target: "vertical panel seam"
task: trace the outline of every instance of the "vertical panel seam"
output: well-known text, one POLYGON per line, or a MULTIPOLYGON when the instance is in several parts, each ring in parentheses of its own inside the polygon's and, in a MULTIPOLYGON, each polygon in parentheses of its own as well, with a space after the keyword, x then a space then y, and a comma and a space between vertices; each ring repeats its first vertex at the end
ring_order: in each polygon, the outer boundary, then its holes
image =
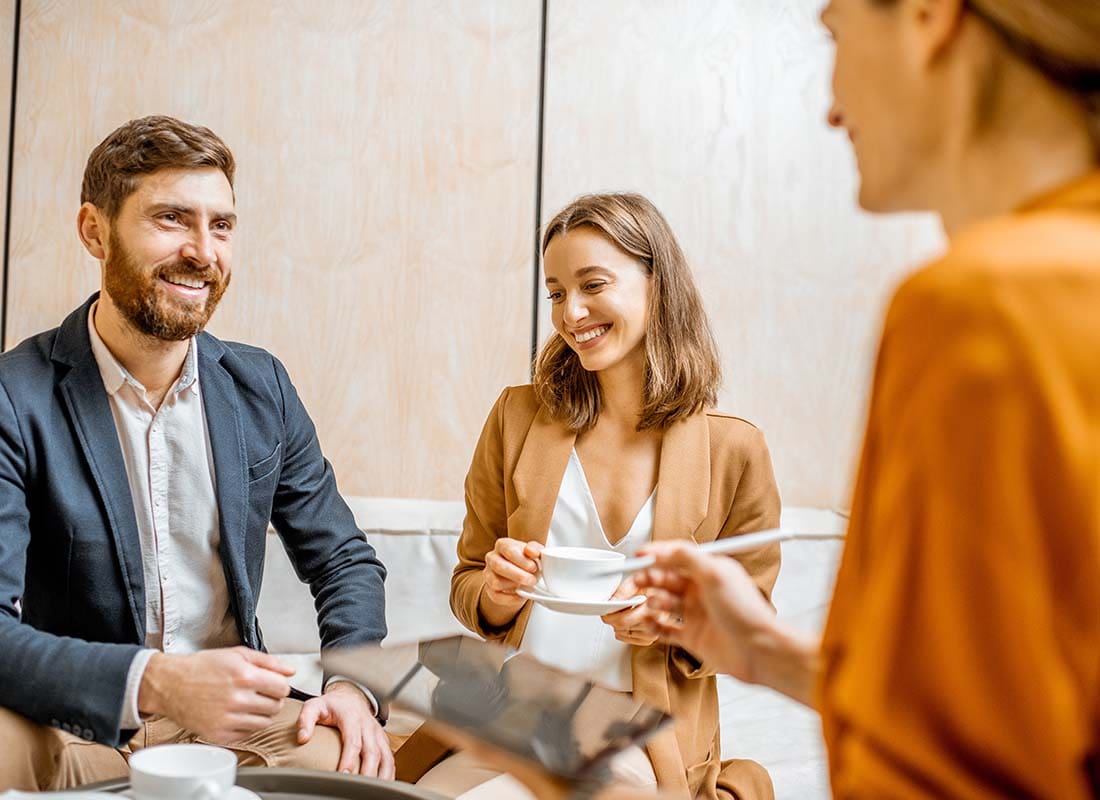
POLYGON ((16 118, 21 12, 21 0, 15 0, 12 60, 10 115, 9 122, 9 140, 7 157, 6 198, 4 221, 4 246, 2 270, 0 281, 0 352, 6 351, 8 314, 8 296, 10 261, 11 223, 12 216, 13 194, 14 151, 16 128, 16 118))
POLYGON ((531 358, 531 373, 533 378, 534 362, 538 349, 540 293, 540 275, 542 211, 542 191, 544 148, 544 118, 546 85, 548 0, 541 0, 538 103, 537 116, 534 237, 532 271, 531 342, 530 346, 531 358))

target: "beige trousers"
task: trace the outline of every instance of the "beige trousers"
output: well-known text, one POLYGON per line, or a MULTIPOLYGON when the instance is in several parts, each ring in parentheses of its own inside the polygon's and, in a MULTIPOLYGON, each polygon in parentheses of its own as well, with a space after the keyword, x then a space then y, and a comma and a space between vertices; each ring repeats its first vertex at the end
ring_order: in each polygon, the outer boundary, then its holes
MULTIPOLYGON (((7 789, 36 790, 61 790, 128 775, 127 759, 133 753, 143 748, 159 744, 204 742, 201 738, 165 718, 154 718, 148 721, 126 745, 119 749, 89 742, 58 729, 37 724, 7 709, 0 709, 0 792, 7 789)), ((303 703, 289 698, 267 728, 227 747, 236 753, 240 766, 291 767, 335 771, 339 759, 341 744, 338 730, 318 725, 309 743, 298 745, 296 721, 303 703)))
MULTIPOLYGON (((417 786, 434 791, 447 797, 465 800, 538 800, 529 790, 513 777, 490 767, 465 752, 460 752, 449 757, 431 769, 417 782, 417 786)), ((652 766, 643 749, 633 746, 617 755, 611 763, 611 771, 618 785, 637 787, 639 797, 657 794, 657 785, 652 766)))

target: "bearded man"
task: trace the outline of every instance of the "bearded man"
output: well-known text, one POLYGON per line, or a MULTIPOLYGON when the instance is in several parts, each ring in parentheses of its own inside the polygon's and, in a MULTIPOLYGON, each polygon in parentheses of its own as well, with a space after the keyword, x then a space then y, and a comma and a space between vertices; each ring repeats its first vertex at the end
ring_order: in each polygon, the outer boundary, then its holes
POLYGON ((233 154, 212 131, 159 115, 131 121, 112 133, 90 155, 83 181, 77 231, 86 250, 101 263, 103 288, 53 330, 32 337, 0 357, 0 742, 0 788, 62 789, 126 774, 129 754, 156 743, 202 741, 230 746, 244 765, 295 766, 393 777, 393 762, 373 699, 351 682, 327 675, 321 697, 302 696, 289 687, 293 671, 265 652, 256 612, 269 521, 315 597, 323 646, 362 644, 384 638, 384 568, 354 522, 319 446, 313 425, 280 361, 259 348, 218 340, 203 330, 230 282, 236 220, 233 154))

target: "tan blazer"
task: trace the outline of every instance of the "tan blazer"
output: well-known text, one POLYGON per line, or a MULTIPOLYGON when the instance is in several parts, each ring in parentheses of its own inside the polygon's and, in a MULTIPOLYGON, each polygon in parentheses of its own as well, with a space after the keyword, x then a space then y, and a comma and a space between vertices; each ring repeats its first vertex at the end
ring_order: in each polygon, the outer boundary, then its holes
MULTIPOLYGON (((499 537, 545 542, 561 481, 577 435, 552 418, 536 399, 532 386, 506 388, 491 411, 477 446, 465 485, 467 511, 458 548, 459 561, 452 578, 451 605, 458 619, 474 633, 518 648, 532 607, 528 603, 511 624, 502 629, 487 628, 478 612, 485 556, 499 537)), ((743 419, 709 411, 672 425, 665 433, 661 450, 653 539, 691 538, 700 542, 779 526, 780 502, 763 433, 743 419)), ((720 762, 718 697, 714 672, 679 648, 656 645, 632 650, 633 692, 638 699, 671 713, 676 720, 672 728, 654 737, 646 747, 660 786, 678 797, 766 799, 773 797, 770 779, 763 768, 751 761, 720 762)), ((769 598, 780 566, 779 545, 738 557, 769 598)))

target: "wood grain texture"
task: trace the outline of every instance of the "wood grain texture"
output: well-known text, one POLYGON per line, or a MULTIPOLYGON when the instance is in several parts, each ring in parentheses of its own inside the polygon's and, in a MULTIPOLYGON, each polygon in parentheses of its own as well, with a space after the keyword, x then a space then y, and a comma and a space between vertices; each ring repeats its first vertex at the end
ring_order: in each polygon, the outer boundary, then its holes
MULTIPOLYGON (((725 382, 720 407, 758 423, 768 438, 785 504, 846 507, 863 424, 871 364, 885 302, 900 277, 942 246, 938 225, 928 217, 874 218, 856 209, 856 167, 845 136, 826 128, 832 50, 816 19, 821 0, 757 0, 680 3, 669 0, 550 0, 542 219, 546 220, 576 195, 590 191, 635 190, 644 193, 665 213, 694 267, 723 356, 725 382)), ((540 336, 550 332, 548 307, 540 311, 540 336)))
MULTIPOLYGON (((13 68, 16 0, 0 0, 0 244, 3 240, 7 206, 8 151, 9 147, 11 99, 13 88, 13 68)), ((4 268, 0 259, 0 271, 4 268)))
POLYGON ((163 112, 212 127, 234 149, 239 165, 234 282, 210 329, 218 335, 267 347, 284 361, 318 427, 321 440, 346 494, 457 498, 474 444, 492 402, 503 385, 526 381, 529 340, 540 6, 537 0, 331 0, 320 5, 313 0, 193 0, 25 0, 23 25, 8 343, 53 326, 99 284, 98 266, 79 248, 74 224, 84 163, 92 147, 124 120, 163 112))

